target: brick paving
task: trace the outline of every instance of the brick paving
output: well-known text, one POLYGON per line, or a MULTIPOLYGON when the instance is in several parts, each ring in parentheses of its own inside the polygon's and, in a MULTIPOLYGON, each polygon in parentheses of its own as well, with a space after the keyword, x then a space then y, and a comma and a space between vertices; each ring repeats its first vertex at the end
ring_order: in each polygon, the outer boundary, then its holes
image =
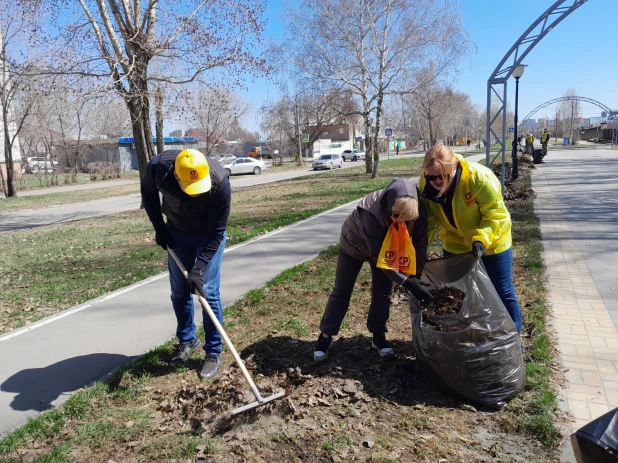
MULTIPOLYGON (((614 181, 618 168, 618 151, 605 150, 551 150, 544 163, 533 172, 533 187, 536 193, 535 210, 541 223, 544 262, 546 266, 548 296, 560 359, 566 370, 566 381, 560 392, 562 403, 574 420, 564 434, 569 434, 601 415, 618 406, 618 290, 618 183, 614 181)), ((565 461, 574 461, 568 454, 569 442, 565 442, 565 461)))

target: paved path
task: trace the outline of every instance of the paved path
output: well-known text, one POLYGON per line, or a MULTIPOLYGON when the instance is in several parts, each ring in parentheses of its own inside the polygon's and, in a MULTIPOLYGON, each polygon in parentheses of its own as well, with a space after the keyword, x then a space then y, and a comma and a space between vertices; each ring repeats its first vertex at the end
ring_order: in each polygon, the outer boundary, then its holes
POLYGON ((75 191, 89 190, 96 189, 130 185, 139 183, 139 178, 128 178, 126 179, 100 181, 82 184, 61 186, 46 188, 40 188, 18 191, 18 197, 36 196, 59 193, 75 191))
MULTIPOLYGON (((561 362, 566 368, 566 382, 561 391, 562 404, 570 413, 574 421, 566 432, 571 433, 590 421, 618 406, 618 183, 615 178, 618 167, 618 151, 601 149, 597 150, 550 150, 543 163, 533 172, 533 187, 536 193, 535 210, 541 222, 542 237, 548 282, 548 292, 561 362)), ((569 453, 570 445, 566 441, 564 461, 576 461, 569 453)))

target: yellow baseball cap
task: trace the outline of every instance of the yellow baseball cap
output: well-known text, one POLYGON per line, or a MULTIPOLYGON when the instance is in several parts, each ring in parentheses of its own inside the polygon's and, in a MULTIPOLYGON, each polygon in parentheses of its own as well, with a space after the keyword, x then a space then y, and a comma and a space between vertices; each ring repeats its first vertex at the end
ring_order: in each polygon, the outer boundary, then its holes
POLYGON ((189 195, 196 195, 208 192, 211 188, 211 181, 209 173, 209 165, 204 155, 199 151, 192 149, 186 149, 179 153, 175 161, 175 171, 180 183, 182 190, 189 195))

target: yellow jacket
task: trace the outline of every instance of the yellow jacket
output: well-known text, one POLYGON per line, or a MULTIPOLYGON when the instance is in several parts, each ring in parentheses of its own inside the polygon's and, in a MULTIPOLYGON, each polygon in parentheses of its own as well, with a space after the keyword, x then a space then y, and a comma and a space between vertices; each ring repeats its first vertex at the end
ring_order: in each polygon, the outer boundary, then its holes
MULTIPOLYGON (((450 253, 459 254, 471 251, 473 241, 480 241, 485 245, 488 255, 497 254, 509 249, 512 245, 510 214, 505 205, 501 192, 501 184, 491 170, 480 164, 466 161, 460 155, 455 154, 462 168, 461 177, 453 197, 453 216, 456 227, 452 226, 441 205, 429 199, 420 198, 428 212, 428 245, 433 242, 439 224, 441 228, 440 237, 443 242, 443 248, 450 253)), ((426 179, 422 175, 418 187, 422 194, 426 185, 426 179)))
POLYGON ((533 135, 530 135, 526 136, 525 140, 530 143, 532 143, 534 141, 534 137, 533 135))

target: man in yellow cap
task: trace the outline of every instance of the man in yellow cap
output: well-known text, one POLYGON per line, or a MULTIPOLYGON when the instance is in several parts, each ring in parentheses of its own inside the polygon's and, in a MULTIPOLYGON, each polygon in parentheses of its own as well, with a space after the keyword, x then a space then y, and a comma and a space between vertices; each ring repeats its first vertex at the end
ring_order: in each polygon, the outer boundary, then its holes
MULTIPOLYGON (((144 207, 155 230, 155 242, 165 250, 173 249, 185 267, 190 270, 187 280, 169 254, 168 263, 172 303, 177 319, 177 334, 178 342, 170 359, 171 363, 182 363, 201 345, 194 322, 194 306, 191 292, 201 294, 208 302, 219 321, 223 326, 223 313, 219 290, 220 282, 220 269, 226 238, 226 230, 231 204, 231 190, 227 172, 216 160, 208 159, 199 151, 193 149, 167 150, 156 156, 148 163, 145 174, 141 182, 141 193, 144 207)), ((200 373, 201 378, 212 378, 217 374, 221 363, 222 338, 205 312, 203 316, 206 341, 204 347, 206 358, 200 373)))

